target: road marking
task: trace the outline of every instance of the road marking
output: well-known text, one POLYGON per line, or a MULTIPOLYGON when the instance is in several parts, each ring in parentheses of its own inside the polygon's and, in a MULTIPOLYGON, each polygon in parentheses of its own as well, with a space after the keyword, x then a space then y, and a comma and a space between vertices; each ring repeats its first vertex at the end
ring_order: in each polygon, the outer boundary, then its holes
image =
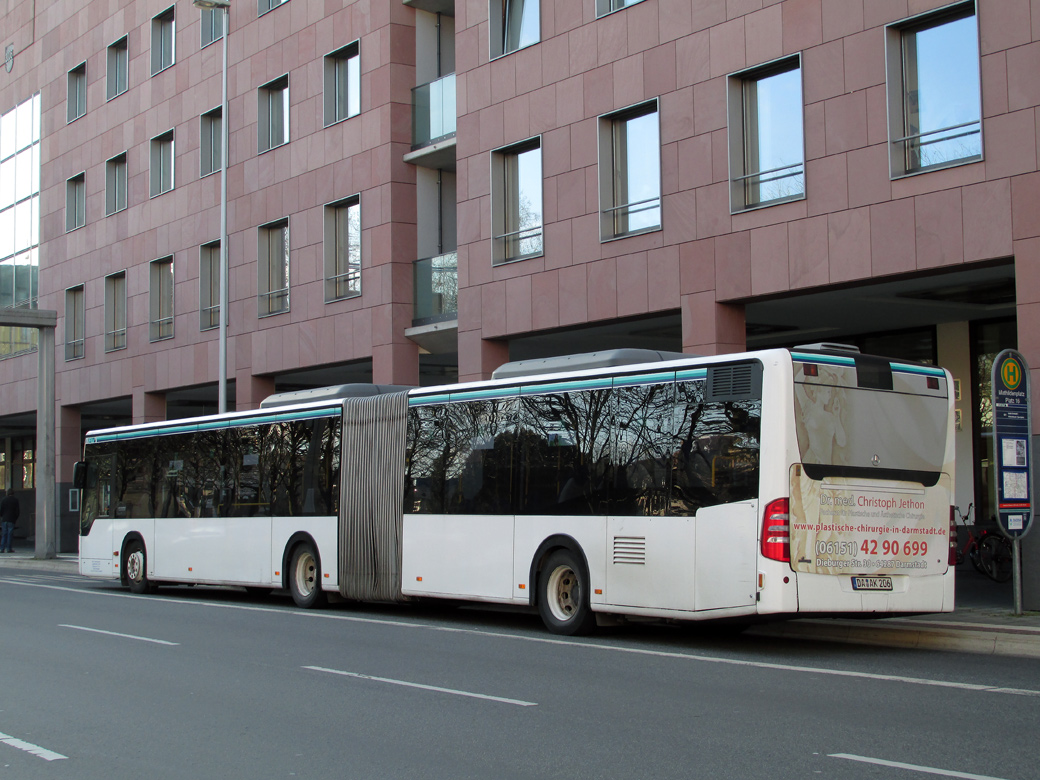
POLYGON ((65 624, 59 624, 59 627, 64 627, 89 632, 96 633, 141 641, 170 646, 178 646, 179 643, 157 639, 109 631, 81 626, 65 624))
MULTIPOLYGON (((608 645, 600 643, 571 640, 540 636, 529 636, 493 631, 437 625, 393 619, 381 619, 312 611, 177 599, 159 596, 148 596, 148 603, 162 602, 186 606, 249 611, 394 627, 473 635, 488 638, 495 638, 664 658, 766 669, 901 683, 969 691, 1040 698, 1040 690, 1016 688, 843 670, 698 655, 687 653, 608 645)), ((137 595, 107 590, 90 590, 5 579, 0 579, 1 583, 89 595, 131 599, 142 599, 137 595)))
POLYGON ((961 772, 953 770, 948 770, 880 759, 848 754, 829 754, 829 757, 844 759, 877 765, 955 778, 960 778, 964 780, 1003 780, 992 776, 961 772))
POLYGON ((510 704, 527 707, 537 706, 537 703, 476 693, 386 678, 314 666, 304 666, 305 669, 354 678, 385 683, 431 691, 510 704))
POLYGON ((16 748, 37 756, 47 761, 62 760, 69 758, 63 755, 24 741, 0 732, 0 743, 4 743, 16 748))

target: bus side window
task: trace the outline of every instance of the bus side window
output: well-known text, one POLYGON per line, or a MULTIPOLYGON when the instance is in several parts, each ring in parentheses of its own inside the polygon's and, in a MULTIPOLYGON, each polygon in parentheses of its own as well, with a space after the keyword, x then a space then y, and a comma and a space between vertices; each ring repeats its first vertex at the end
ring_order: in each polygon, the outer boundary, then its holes
POLYGON ((406 454, 407 467, 406 471, 404 513, 441 513, 445 512, 446 468, 450 453, 444 430, 443 408, 438 405, 412 407, 408 413, 408 442, 406 454))

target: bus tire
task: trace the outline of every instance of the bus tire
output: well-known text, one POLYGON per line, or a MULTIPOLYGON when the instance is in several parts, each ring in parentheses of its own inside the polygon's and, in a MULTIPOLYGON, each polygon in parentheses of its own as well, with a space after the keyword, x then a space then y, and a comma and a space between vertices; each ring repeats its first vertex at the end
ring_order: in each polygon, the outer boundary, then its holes
POLYGON ((151 590, 147 577, 147 560, 146 553, 143 543, 136 538, 127 543, 124 554, 123 569, 131 592, 137 594, 146 594, 151 590))
POLYGON ((289 572, 289 584, 292 597, 298 607, 306 609, 319 607, 325 604, 326 597, 321 585, 321 572, 320 559, 316 550, 310 542, 299 543, 293 550, 289 572))
POLYGON ((588 577, 578 556, 568 549, 559 549, 550 554, 541 568, 538 577, 538 610, 544 624, 552 633, 571 636, 591 633, 596 624, 595 617, 589 605, 589 595, 588 577))

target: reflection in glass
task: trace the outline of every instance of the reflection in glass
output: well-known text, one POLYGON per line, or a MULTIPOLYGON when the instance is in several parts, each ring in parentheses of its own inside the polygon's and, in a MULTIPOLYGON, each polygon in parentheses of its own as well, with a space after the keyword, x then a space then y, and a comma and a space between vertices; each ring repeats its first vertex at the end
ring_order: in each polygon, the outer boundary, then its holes
POLYGON ((744 135, 745 169, 744 173, 745 207, 804 195, 802 94, 800 69, 795 61, 789 69, 757 78, 748 78, 743 81, 744 135))
POLYGON ((502 244, 501 256, 503 260, 519 259, 542 253, 542 174, 540 145, 502 154, 502 193, 504 234, 496 237, 502 244))
POLYGON ((928 26, 904 30, 902 38, 903 57, 904 133, 905 162, 907 171, 920 170, 981 156, 979 55, 976 17, 972 14, 958 19, 933 22, 928 26))
POLYGON ((613 178, 613 211, 614 235, 623 235, 627 233, 659 227, 661 223, 660 197, 661 193, 659 125, 656 107, 652 106, 634 115, 623 115, 612 120, 613 178))
POLYGON ((539 0, 503 0, 502 7, 502 40, 501 53, 506 54, 538 42, 540 38, 539 19, 539 0))

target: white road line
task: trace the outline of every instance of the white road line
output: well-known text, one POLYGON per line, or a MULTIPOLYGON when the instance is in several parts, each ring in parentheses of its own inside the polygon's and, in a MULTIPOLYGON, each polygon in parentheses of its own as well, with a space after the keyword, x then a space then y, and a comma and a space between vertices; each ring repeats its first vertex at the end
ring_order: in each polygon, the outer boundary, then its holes
POLYGON ((109 631, 81 626, 65 624, 59 624, 59 627, 64 627, 89 632, 124 638, 170 646, 178 646, 179 643, 157 639, 109 631))
POLYGON ((953 770, 948 770, 880 759, 848 754, 829 754, 829 757, 844 759, 877 765, 955 778, 960 778, 964 780, 1003 780, 992 776, 961 772, 953 770))
MULTIPOLYGON (((261 612, 310 618, 471 635, 487 638, 494 638, 638 655, 644 656, 757 668, 920 685, 969 691, 1040 698, 1040 690, 1004 687, 970 683, 812 667, 698 655, 687 653, 608 645, 599 643, 445 626, 390 619, 381 619, 321 612, 198 601, 149 596, 148 603, 163 602, 186 606, 261 612)), ((0 579, 0 583, 89 595, 134 599, 143 598, 129 593, 97 590, 87 590, 13 580, 0 579)))
POLYGON ((0 733, 0 743, 3 743, 37 756, 47 761, 62 760, 67 759, 68 757, 16 738, 6 734, 0 733))
POLYGON ((305 669, 359 679, 385 683, 431 691, 510 704, 526 707, 537 706, 537 703, 476 693, 416 683, 326 668, 314 666, 304 666, 305 669))

